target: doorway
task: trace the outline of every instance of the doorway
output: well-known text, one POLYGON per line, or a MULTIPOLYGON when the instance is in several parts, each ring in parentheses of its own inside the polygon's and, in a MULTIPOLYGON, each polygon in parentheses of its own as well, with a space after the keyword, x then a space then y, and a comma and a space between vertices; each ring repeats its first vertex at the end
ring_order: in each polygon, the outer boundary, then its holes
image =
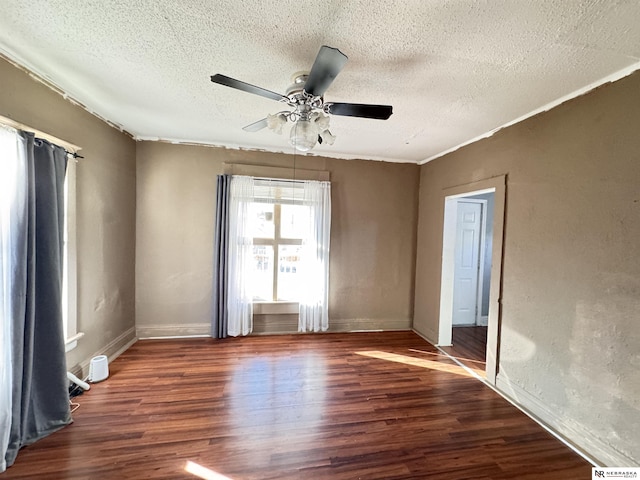
POLYGON ((458 348, 464 351, 461 355, 475 371, 484 370, 484 376, 491 384, 495 384, 498 367, 501 277, 502 265, 502 243, 504 227, 505 185, 506 176, 500 176, 474 183, 444 190, 444 214, 440 311, 438 345, 445 351, 458 348))
POLYGON ((492 232, 494 191, 456 198, 455 213, 451 209, 448 213, 456 216, 456 225, 454 255, 452 323, 452 345, 441 348, 483 377, 486 375, 486 354, 488 311, 488 292, 490 284, 492 232))

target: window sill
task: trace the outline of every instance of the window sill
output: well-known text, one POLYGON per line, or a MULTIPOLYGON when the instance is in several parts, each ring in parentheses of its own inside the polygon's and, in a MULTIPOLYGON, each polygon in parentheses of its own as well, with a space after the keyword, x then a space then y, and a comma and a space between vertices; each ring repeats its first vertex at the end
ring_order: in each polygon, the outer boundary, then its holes
POLYGON ((77 347, 77 341, 84 336, 84 332, 80 332, 65 340, 65 353, 70 351, 77 347))
POLYGON ((269 302, 259 301, 257 302, 253 302, 253 313, 258 315, 279 314, 298 314, 299 308, 299 302, 293 302, 287 301, 269 302))

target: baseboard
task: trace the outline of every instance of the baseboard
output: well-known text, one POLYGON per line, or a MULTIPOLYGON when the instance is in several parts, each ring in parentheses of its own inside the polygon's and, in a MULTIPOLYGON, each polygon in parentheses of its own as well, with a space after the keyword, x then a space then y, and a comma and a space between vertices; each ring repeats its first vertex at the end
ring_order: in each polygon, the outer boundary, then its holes
POLYGON ((552 411, 544 403, 521 387, 512 383, 502 375, 498 374, 496 378, 496 389, 522 410, 587 459, 598 466, 619 467, 640 467, 638 463, 602 440, 591 431, 577 424, 568 425, 559 412, 552 411))
POLYGON ((480 316, 478 321, 477 324, 479 326, 488 326, 488 315, 483 315, 481 316, 480 316))
POLYGON ((88 376, 91 359, 99 355, 107 355, 109 363, 110 363, 118 357, 134 344, 138 340, 135 327, 132 327, 124 332, 101 349, 90 356, 90 358, 84 360, 71 371, 80 378, 85 378, 88 376))
POLYGON ((206 336, 211 336, 211 323, 184 323, 186 324, 162 325, 136 326, 136 334, 139 339, 144 339, 168 337, 183 337, 206 336))
POLYGON ((430 335, 420 332, 414 327, 410 329, 417 335, 424 340, 428 342, 432 345, 437 347, 438 343, 435 339, 438 337, 434 331, 430 330, 429 331, 431 335, 430 335))
MULTIPOLYGON (((401 320, 375 319, 330 319, 329 332, 377 331, 411 330, 411 324, 409 319, 401 320)), ((188 324, 137 326, 136 331, 137 338, 141 339, 179 337, 211 336, 211 325, 207 323, 193 323, 188 324)), ((297 316, 291 315, 261 315, 254 319, 254 334, 272 334, 297 333, 297 316)))
POLYGON ((355 319, 330 319, 329 324, 329 332, 373 331, 402 331, 411 329, 411 319, 381 319, 357 318, 355 319))
MULTIPOLYGON (((371 331, 385 331, 410 330, 410 320, 368 319, 330 319, 328 331, 334 333, 338 332, 371 331)), ((253 334, 257 335, 280 334, 287 334, 298 333, 298 315, 255 315, 253 334)))

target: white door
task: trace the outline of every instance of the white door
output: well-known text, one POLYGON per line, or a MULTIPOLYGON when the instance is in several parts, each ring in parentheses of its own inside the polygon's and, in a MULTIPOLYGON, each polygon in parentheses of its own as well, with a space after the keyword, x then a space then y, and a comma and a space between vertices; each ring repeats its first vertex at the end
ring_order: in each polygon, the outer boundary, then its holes
POLYGON ((455 250, 454 286, 453 299, 453 325, 476 325, 478 303, 478 281, 480 262, 480 245, 482 222, 482 203, 478 203, 460 200, 457 206, 456 241, 455 250))

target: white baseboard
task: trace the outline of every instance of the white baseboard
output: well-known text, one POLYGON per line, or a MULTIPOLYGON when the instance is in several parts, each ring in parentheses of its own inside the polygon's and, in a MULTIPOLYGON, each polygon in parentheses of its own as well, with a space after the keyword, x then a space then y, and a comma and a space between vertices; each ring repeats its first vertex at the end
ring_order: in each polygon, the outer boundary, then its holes
POLYGON ((136 334, 139 339, 144 339, 170 337, 182 337, 211 336, 211 323, 186 323, 184 324, 136 326, 136 334))
POLYGON ((88 358, 83 361, 75 368, 73 373, 80 378, 86 378, 89 372, 90 363, 92 358, 99 355, 107 355, 109 363, 110 363, 118 357, 134 344, 137 340, 135 327, 132 327, 124 332, 101 349, 99 351, 95 352, 88 358))
POLYGON ((477 323, 478 326, 488 326, 488 315, 481 315, 477 323))
POLYGON ((560 439, 583 456, 592 463, 598 466, 619 467, 639 467, 638 463, 602 440, 593 432, 582 426, 573 422, 570 426, 559 412, 552 411, 544 403, 521 387, 512 383, 502 375, 498 374, 496 378, 496 389, 522 410, 539 423, 544 426, 560 439))

